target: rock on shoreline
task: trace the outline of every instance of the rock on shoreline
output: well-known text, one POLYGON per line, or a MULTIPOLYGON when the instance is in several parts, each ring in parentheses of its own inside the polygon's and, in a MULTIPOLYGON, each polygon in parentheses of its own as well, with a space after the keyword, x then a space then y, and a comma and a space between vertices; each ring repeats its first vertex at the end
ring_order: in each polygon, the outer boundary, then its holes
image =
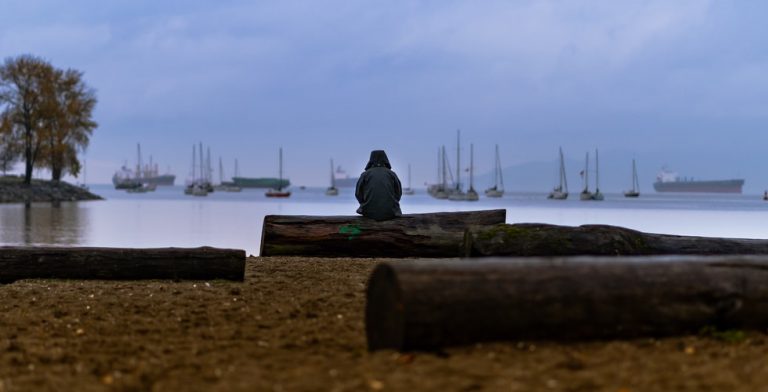
POLYGON ((22 178, 9 176, 0 177, 0 203, 48 202, 76 201, 95 200, 103 200, 103 198, 90 192, 86 189, 64 182, 55 183, 51 181, 33 179, 31 185, 25 185, 22 178))

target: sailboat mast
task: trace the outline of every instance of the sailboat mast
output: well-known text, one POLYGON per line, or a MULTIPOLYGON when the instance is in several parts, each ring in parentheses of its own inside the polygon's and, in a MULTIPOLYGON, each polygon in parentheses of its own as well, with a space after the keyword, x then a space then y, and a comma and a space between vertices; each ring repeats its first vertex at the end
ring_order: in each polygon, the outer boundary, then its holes
POLYGON ((589 163, 589 155, 587 151, 586 155, 586 159, 584 177, 584 191, 587 192, 588 192, 588 183, 589 163))
POLYGON ((499 175, 499 166, 500 164, 499 159, 499 155, 498 144, 496 144, 495 147, 495 158, 494 179, 494 188, 498 189, 499 175))
POLYGON ((206 163, 207 169, 206 174, 206 178, 209 183, 212 183, 212 171, 211 160, 210 147, 207 148, 206 163))
POLYGON ((457 191, 461 191, 460 175, 461 168, 460 170, 460 130, 457 130, 457 156, 456 167, 457 171, 456 182, 456 189, 457 191))
POLYGON ((596 168, 595 166, 596 174, 595 178, 596 180, 596 192, 600 193, 599 192, 599 164, 598 155, 598 151, 596 148, 596 168))
POLYGON ((224 174, 223 173, 223 166, 222 159, 223 158, 219 157, 219 171, 220 183, 223 183, 224 174))
POLYGON ((206 178, 205 177, 204 162, 203 147, 201 141, 199 144, 199 149, 200 165, 199 170, 200 168, 200 180, 201 184, 205 182, 206 178))
POLYGON ((561 146, 559 150, 560 156, 560 176, 561 182, 560 180, 561 190, 569 191, 568 190, 567 181, 567 177, 565 171, 564 162, 564 158, 561 146))
POLYGON ((192 159, 193 157, 192 168, 192 183, 194 184, 196 181, 197 180, 196 175, 196 147, 193 143, 192 153, 193 151, 192 159))
POLYGON ((283 171, 282 164, 282 147, 280 147, 279 152, 279 177, 278 190, 282 190, 282 169, 283 171))
POLYGON ((334 168, 333 160, 331 158, 330 162, 330 166, 331 172, 330 170, 331 182, 331 187, 334 188, 335 188, 334 168))
POLYGON ((437 183, 440 183, 441 179, 441 151, 440 147, 438 147, 437 164, 437 183))
POLYGON ((442 184, 443 190, 445 190, 447 186, 447 182, 446 163, 446 157, 445 146, 442 146, 442 184))
POLYGON ((633 164, 633 191, 635 191, 639 190, 639 183, 637 174, 636 169, 636 163, 634 158, 632 162, 633 164))
POLYGON ((140 144, 137 143, 137 163, 136 178, 139 179, 143 176, 141 171, 142 169, 141 154, 140 144))
POLYGON ((470 157, 469 186, 469 190, 473 190, 473 145, 471 142, 470 147, 470 157))
POLYGON ((411 186, 411 166, 412 165, 408 164, 408 187, 410 190, 411 186))

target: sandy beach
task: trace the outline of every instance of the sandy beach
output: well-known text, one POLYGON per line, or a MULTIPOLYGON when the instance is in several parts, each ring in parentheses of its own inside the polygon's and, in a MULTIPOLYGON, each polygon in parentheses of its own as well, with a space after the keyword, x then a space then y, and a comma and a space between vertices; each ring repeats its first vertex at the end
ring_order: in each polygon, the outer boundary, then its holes
POLYGON ((0 392, 38 390, 158 390, 339 391, 383 390, 458 391, 761 391, 768 380, 765 333, 751 332, 732 338, 708 335, 622 341, 568 343, 546 342, 504 342, 446 349, 438 353, 366 352, 363 314, 366 279, 378 259, 251 258, 247 262, 245 282, 211 281, 88 281, 28 280, 0 286, 0 392))

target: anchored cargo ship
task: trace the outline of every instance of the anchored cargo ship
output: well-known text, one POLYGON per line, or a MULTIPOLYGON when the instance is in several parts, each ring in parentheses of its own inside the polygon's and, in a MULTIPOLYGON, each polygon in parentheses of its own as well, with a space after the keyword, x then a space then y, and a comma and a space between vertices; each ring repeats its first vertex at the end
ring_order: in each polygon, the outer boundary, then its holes
POLYGON ((239 177, 235 176, 237 177, 232 177, 232 181, 234 185, 243 188, 268 188, 279 189, 286 188, 290 185, 290 181, 287 179, 282 179, 270 177, 260 177, 256 178, 244 177, 239 177))
POLYGON ((337 167, 334 173, 334 179, 336 187, 356 187, 357 182, 359 177, 351 177, 343 170, 341 166, 337 166, 337 167))
POLYGON ((657 180, 653 185, 656 192, 673 192, 696 193, 742 193, 742 188, 744 183, 744 179, 710 180, 697 180, 685 178, 680 178, 677 173, 668 171, 664 168, 657 176, 657 180))

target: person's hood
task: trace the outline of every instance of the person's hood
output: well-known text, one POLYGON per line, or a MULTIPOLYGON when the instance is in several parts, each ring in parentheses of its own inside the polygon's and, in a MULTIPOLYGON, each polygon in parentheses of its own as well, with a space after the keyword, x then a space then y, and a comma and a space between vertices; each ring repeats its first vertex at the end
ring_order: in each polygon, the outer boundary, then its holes
POLYGON ((369 161, 364 169, 367 170, 373 167, 385 167, 388 169, 392 169, 385 151, 381 150, 375 150, 371 152, 369 161))

